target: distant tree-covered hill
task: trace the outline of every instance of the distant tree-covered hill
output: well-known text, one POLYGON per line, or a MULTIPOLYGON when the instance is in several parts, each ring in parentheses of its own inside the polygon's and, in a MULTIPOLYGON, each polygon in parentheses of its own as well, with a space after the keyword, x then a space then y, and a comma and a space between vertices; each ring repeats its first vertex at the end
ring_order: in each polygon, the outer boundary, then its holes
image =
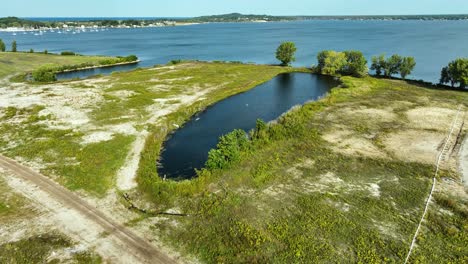
POLYGON ((42 22, 37 21, 33 21, 22 19, 15 17, 6 17, 4 18, 0 18, 0 28, 18 27, 37 28, 41 27, 46 26, 46 24, 42 22))

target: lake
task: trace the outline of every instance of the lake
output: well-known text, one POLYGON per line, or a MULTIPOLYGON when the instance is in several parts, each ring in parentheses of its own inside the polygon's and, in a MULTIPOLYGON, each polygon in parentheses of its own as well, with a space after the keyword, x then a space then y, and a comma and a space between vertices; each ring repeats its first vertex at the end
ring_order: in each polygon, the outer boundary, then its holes
POLYGON ((333 87, 338 84, 332 77, 320 76, 304 73, 291 73, 289 74, 282 74, 267 82, 253 89, 226 99, 208 108, 203 112, 196 115, 183 127, 175 131, 164 144, 157 175, 173 179, 185 179, 193 177, 195 173, 194 168, 201 169, 206 162, 209 150, 216 147, 219 137, 237 129, 248 131, 254 128, 258 118, 267 121, 276 119, 294 106, 323 97, 333 87))
POLYGON ((155 64, 164 64, 171 60, 179 59, 224 60, 263 63, 277 63, 273 53, 281 41, 295 41, 298 47, 296 66, 309 66, 316 63, 316 55, 319 51, 327 49, 341 50, 354 49, 363 51, 367 58, 382 53, 391 54, 396 53, 406 56, 414 56, 418 64, 411 78, 434 82, 438 81, 441 68, 456 57, 468 57, 468 21, 356 21, 315 20, 307 21, 260 23, 227 23, 155 28, 121 29, 113 29, 97 32, 86 32, 78 34, 62 34, 48 32, 38 36, 30 33, 24 34, 19 32, 16 36, 6 32, 0 32, 0 36, 9 46, 12 40, 16 38, 20 50, 33 49, 37 51, 46 49, 51 52, 69 50, 88 55, 137 55, 142 61, 138 66, 151 66, 155 64))

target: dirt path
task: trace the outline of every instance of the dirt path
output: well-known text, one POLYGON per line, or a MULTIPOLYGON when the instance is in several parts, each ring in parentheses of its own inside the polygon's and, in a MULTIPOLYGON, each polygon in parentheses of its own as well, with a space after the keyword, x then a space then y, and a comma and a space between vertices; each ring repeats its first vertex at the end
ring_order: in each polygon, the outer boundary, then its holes
POLYGON ((468 189, 468 137, 467 135, 462 146, 460 150, 460 158, 459 162, 462 175, 462 180, 466 189, 468 189))
MULTIPOLYGON (((98 243, 97 250, 101 247, 108 249, 98 253, 111 254, 110 256, 102 256, 113 261, 111 263, 128 263, 129 261, 133 263, 174 263, 176 262, 155 248, 148 242, 135 234, 125 227, 113 221, 97 209, 91 206, 72 192, 57 184, 48 178, 10 159, 0 155, 0 167, 12 173, 13 180, 22 180, 24 183, 15 184, 15 188, 22 188, 22 190, 17 190, 26 194, 40 204, 47 206, 47 203, 58 203, 64 206, 62 212, 56 212, 57 216, 67 211, 66 216, 74 215, 74 217, 64 217, 61 225, 68 227, 73 231, 73 226, 75 221, 83 220, 90 224, 95 226, 97 230, 101 230, 108 235, 105 239, 101 236, 95 237, 96 240, 105 240, 98 243), (40 196, 40 192, 45 192, 51 201, 46 201, 44 195, 40 196), (25 183, 35 185, 31 188, 23 187, 25 183)), ((94 229, 90 225, 89 227, 78 231, 79 234, 85 236, 81 232, 94 229)), ((90 240, 89 235, 87 240, 90 240)))

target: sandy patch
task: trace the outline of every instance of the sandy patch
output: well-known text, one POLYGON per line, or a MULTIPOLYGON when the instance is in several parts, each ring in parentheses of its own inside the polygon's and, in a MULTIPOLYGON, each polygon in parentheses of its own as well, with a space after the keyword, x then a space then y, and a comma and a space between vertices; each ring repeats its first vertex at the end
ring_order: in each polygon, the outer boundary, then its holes
POLYGON ((377 198, 380 197, 380 187, 379 185, 375 183, 370 183, 372 184, 368 184, 368 188, 367 188, 369 192, 370 192, 372 196, 377 197, 377 198))
POLYGON ((327 141, 333 144, 331 147, 334 151, 342 154, 354 156, 355 155, 359 155, 374 158, 385 158, 386 154, 373 144, 371 140, 362 137, 354 136, 352 131, 345 129, 340 130, 335 130, 327 133, 322 136, 327 141))
POLYGON ((109 141, 109 140, 113 139, 113 134, 112 132, 104 131, 97 131, 99 132, 94 132, 83 137, 81 143, 86 145, 87 144, 97 143, 105 141, 109 141))
POLYGON ((127 156, 124 166, 120 168, 120 169, 117 173, 117 185, 118 189, 123 190, 129 190, 137 187, 136 178, 136 173, 138 169, 139 164, 141 155, 140 155, 143 150, 145 145, 146 139, 149 133, 147 131, 143 131, 137 138, 133 143, 130 151, 127 156))
POLYGON ((390 122, 397 119, 397 115, 391 110, 383 109, 372 108, 368 108, 362 107, 363 108, 355 109, 348 108, 341 110, 344 112, 357 118, 365 120, 372 120, 378 122, 390 122))
POLYGON ((459 153, 459 161, 460 169, 462 176, 462 181, 467 189, 468 189, 468 137, 467 135, 462 146, 459 153))
POLYGON ((434 129, 444 131, 451 127, 453 120, 457 113, 457 110, 450 109, 446 108, 434 107, 420 107, 422 108, 417 108, 407 111, 406 114, 410 122, 409 126, 413 128, 426 129, 434 129))
POLYGON ((69 125, 71 127, 76 127, 81 126, 90 122, 90 120, 85 112, 76 109, 69 106, 58 105, 56 106, 49 106, 45 109, 39 112, 39 116, 47 116, 52 115, 60 123, 69 125))
POLYGON ((401 160, 415 162, 420 162, 428 164, 434 164, 438 153, 438 149, 444 142, 446 135, 443 133, 434 132, 418 130, 407 130, 393 133, 383 140, 385 148, 401 160))

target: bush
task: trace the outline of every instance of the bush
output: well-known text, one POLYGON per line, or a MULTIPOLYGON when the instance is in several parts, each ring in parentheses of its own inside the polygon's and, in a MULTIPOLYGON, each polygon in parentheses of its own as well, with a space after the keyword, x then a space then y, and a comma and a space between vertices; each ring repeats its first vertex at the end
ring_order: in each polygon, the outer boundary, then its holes
POLYGON ((244 130, 235 130, 228 134, 221 137, 217 145, 216 149, 211 150, 208 155, 208 159, 205 165, 207 169, 221 169, 228 168, 232 164, 240 160, 241 152, 248 148, 249 141, 247 135, 244 130))
POLYGON ((32 76, 34 81, 37 82, 53 82, 57 80, 54 72, 49 70, 50 69, 43 68, 33 71, 32 76))
POLYGON ((48 54, 48 50, 44 50, 43 54, 44 52, 44 54, 48 54))
POLYGON ((30 49, 29 53, 34 53, 34 50, 32 49, 30 49))
POLYGON ((76 55, 75 52, 69 51, 65 51, 61 52, 61 55, 64 56, 75 56, 76 55))

